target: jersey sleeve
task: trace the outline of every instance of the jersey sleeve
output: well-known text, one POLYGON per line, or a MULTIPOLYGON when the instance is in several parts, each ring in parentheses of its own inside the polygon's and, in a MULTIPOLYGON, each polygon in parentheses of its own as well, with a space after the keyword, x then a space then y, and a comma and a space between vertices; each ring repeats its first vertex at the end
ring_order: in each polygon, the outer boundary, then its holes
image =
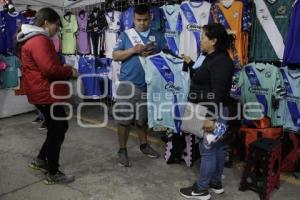
POLYGON ((76 33, 78 29, 78 25, 77 20, 75 16, 73 16, 73 26, 72 27, 73 33, 76 33))

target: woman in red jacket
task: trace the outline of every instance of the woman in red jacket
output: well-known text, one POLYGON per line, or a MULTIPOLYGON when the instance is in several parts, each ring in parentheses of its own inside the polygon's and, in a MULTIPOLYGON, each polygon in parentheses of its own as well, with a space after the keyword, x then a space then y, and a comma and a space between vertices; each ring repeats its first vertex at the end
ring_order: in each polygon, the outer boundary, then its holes
POLYGON ((52 85, 55 81, 64 81, 77 76, 78 72, 71 66, 62 65, 56 52, 53 44, 50 38, 54 36, 58 30, 60 23, 60 17, 52 8, 42 8, 36 13, 35 25, 22 25, 21 30, 17 36, 17 41, 20 47, 20 53, 22 65, 22 75, 26 89, 27 98, 30 103, 35 105, 44 115, 48 130, 46 139, 37 157, 31 162, 30 166, 35 169, 45 170, 49 172, 45 181, 46 184, 67 183, 74 181, 74 176, 66 175, 59 170, 59 157, 61 146, 64 140, 66 132, 68 128, 68 120, 58 120, 54 117, 66 118, 66 114, 63 105, 55 105, 53 104, 61 101, 65 101, 67 99, 56 99, 57 96, 66 96, 68 93, 68 87, 66 84, 62 85, 52 85), (53 87, 53 91, 51 88, 51 84, 53 87))

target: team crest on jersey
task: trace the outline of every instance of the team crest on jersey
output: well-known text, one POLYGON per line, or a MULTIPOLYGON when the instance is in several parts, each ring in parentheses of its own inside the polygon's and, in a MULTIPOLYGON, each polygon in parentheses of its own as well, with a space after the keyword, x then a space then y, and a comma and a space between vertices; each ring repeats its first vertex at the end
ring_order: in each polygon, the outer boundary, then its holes
POLYGON ((277 0, 267 0, 270 4, 274 4, 277 0))
POLYGON ((155 42, 156 40, 155 36, 151 35, 150 37, 149 35, 149 39, 151 42, 155 42))
POLYGON ((270 78, 272 74, 270 73, 272 72, 268 71, 265 73, 265 77, 268 78, 270 78))
POLYGON ((207 14, 203 12, 200 14, 201 19, 202 17, 204 20, 207 16, 207 14))
POLYGON ((233 15, 234 18, 238 18, 239 16, 239 12, 237 11, 235 11, 233 15))
POLYGON ((281 6, 279 6, 278 10, 277 8, 277 12, 279 15, 283 15, 287 13, 287 7, 283 5, 281 6))

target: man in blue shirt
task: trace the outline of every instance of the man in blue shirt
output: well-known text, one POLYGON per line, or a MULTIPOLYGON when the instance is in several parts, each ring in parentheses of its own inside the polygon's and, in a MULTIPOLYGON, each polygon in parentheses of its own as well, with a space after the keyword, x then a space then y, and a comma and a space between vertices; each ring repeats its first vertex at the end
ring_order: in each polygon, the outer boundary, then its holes
POLYGON ((120 149, 118 153, 119 159, 119 164, 122 166, 129 167, 130 163, 128 157, 126 148, 130 130, 130 126, 135 122, 136 122, 140 143, 140 150, 149 157, 158 158, 159 154, 147 143, 147 136, 146 132, 147 128, 147 100, 145 76, 144 68, 146 65, 145 57, 152 55, 161 51, 166 45, 164 37, 162 34, 149 28, 151 19, 149 8, 145 5, 137 5, 134 10, 134 22, 135 28, 129 29, 121 33, 113 53, 113 60, 122 62, 120 72, 120 83, 116 93, 117 97, 113 113, 115 119, 118 123, 118 132, 120 149))

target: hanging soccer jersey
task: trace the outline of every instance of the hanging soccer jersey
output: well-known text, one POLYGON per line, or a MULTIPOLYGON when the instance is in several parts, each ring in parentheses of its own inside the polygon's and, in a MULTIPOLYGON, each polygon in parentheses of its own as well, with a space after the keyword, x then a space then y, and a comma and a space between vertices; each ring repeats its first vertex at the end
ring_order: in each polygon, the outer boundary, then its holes
POLYGON ((121 25, 120 29, 121 31, 125 31, 126 30, 134 27, 134 21, 133 23, 134 17, 134 9, 135 8, 131 7, 129 8, 122 13, 121 18, 121 22, 120 26, 121 25))
POLYGON ((90 42, 91 54, 93 54, 96 58, 104 48, 104 30, 106 26, 107 28, 107 23, 105 18, 104 13, 97 10, 93 10, 89 16, 88 21, 88 31, 90 34, 90 42))
POLYGON ((3 13, 4 12, 0 12, 0 53, 4 53, 6 50, 6 46, 5 42, 6 36, 5 29, 6 31, 5 26, 5 22, 4 24, 5 20, 4 22, 5 19, 3 13))
POLYGON ((160 53, 152 56, 147 57, 147 65, 145 68, 145 77, 147 85, 148 115, 148 123, 149 127, 166 127, 172 129, 178 133, 180 132, 181 122, 181 117, 183 116, 185 107, 183 104, 187 103, 187 99, 189 88, 189 77, 188 73, 182 71, 183 61, 175 57, 161 53, 160 53))
POLYGON ((289 18, 294 0, 286 0, 282 1, 278 0, 254 0, 255 6, 253 6, 253 24, 251 33, 250 46, 250 54, 249 56, 251 61, 259 62, 260 61, 277 61, 283 59, 284 49, 284 39, 286 36, 288 30, 288 26, 289 18))
POLYGON ((177 55, 179 54, 179 34, 176 28, 178 17, 179 15, 180 5, 176 4, 174 5, 165 5, 161 7, 162 9, 163 27, 164 33, 169 49, 172 50, 173 53, 177 55))
POLYGON ((286 91, 286 95, 283 100, 281 106, 283 125, 284 129, 295 131, 300 134, 300 89, 299 85, 300 81, 300 70, 298 69, 288 69, 288 67, 285 67, 280 69, 281 75, 284 82, 284 86, 286 91))
POLYGON ((100 94, 100 90, 99 79, 96 74, 95 59, 92 57, 85 56, 81 56, 79 60, 79 74, 82 75, 80 79, 82 82, 82 83, 84 90, 83 95, 84 93, 85 98, 90 98, 95 99, 99 98, 100 94))
POLYGON ((71 15, 73 14, 69 15, 68 15, 61 17, 62 31, 61 30, 62 36, 62 53, 65 54, 75 54, 76 52, 76 37, 75 33, 76 33, 78 28, 77 21, 75 15, 71 15))
POLYGON ((286 38, 284 56, 284 63, 287 64, 296 65, 300 65, 300 53, 299 49, 300 41, 300 23, 299 25, 300 17, 300 0, 296 0, 294 5, 292 9, 292 13, 290 18, 289 27, 288 33, 286 38))
POLYGON ((19 69, 21 65, 20 60, 15 56, 6 56, 8 57, 3 56, 2 58, 7 65, 6 69, 2 72, 0 74, 0 82, 1 88, 13 88, 18 86, 19 82, 19 69))
POLYGON ((23 23, 33 25, 34 23, 36 11, 35 10, 27 9, 29 10, 22 11, 21 15, 22 14, 25 18, 25 22, 23 23))
POLYGON ((178 19, 177 25, 177 29, 180 33, 180 40, 179 55, 183 54, 191 57, 193 61, 196 61, 198 56, 200 55, 201 47, 200 43, 201 33, 201 29, 204 25, 208 24, 210 17, 210 12, 211 4, 205 1, 199 2, 183 1, 180 7, 180 13, 178 19))
POLYGON ((244 60, 247 56, 247 52, 245 52, 245 46, 244 48, 245 43, 244 39, 242 35, 242 31, 248 27, 243 27, 243 26, 246 22, 244 24, 243 20, 247 20, 244 17, 244 12, 243 14, 244 8, 243 3, 239 1, 232 1, 232 4, 227 5, 222 2, 224 1, 219 1, 221 2, 217 3, 212 6, 212 10, 215 22, 220 23, 228 30, 230 30, 235 36, 235 48, 233 52, 232 51, 232 55, 235 65, 236 68, 240 68, 241 66, 246 64, 246 60, 244 60))
POLYGON ((11 12, 3 12, 2 15, 3 13, 5 24, 5 31, 6 37, 5 41, 6 41, 5 47, 6 45, 6 50, 11 52, 14 48, 14 45, 13 38, 17 31, 21 26, 25 19, 19 12, 9 13, 11 12))
POLYGON ((150 28, 154 30, 160 31, 162 27, 162 13, 160 8, 158 7, 151 7, 150 10, 151 19, 150 28))
POLYGON ((90 53, 90 49, 88 37, 87 31, 88 17, 86 12, 81 12, 77 17, 78 28, 77 37, 77 49, 78 53, 83 54, 88 54, 90 53))
POLYGON ((238 75, 237 81, 240 88, 241 94, 241 100, 244 105, 245 113, 245 118, 251 120, 255 119, 259 119, 264 116, 270 116, 273 125, 277 125, 278 121, 276 118, 276 112, 273 107, 272 103, 275 99, 279 99, 277 92, 282 83, 280 78, 279 71, 277 67, 269 64, 257 63, 250 63, 243 68, 238 75))
POLYGON ((105 13, 106 20, 108 25, 108 28, 105 32, 105 50, 106 48, 105 54, 107 58, 112 58, 112 54, 114 46, 116 45, 120 29, 121 12, 117 11, 110 11, 112 12, 105 13))

